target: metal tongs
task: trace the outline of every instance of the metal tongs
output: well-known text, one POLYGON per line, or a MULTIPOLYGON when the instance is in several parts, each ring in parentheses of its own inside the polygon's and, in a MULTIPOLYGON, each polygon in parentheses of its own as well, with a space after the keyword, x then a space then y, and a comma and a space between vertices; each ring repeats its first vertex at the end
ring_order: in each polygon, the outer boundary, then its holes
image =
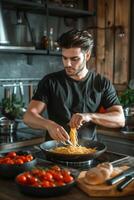
POLYGON ((62 140, 61 143, 63 143, 65 145, 69 145, 74 146, 72 142, 70 140, 67 140, 63 142, 62 140))

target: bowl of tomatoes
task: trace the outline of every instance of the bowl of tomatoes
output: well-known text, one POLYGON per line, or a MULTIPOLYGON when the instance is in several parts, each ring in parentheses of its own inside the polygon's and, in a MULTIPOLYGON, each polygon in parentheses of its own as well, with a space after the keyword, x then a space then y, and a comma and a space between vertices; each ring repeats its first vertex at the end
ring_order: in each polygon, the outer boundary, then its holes
POLYGON ((27 195, 38 196, 45 197, 49 197, 62 195, 69 191, 75 184, 75 179, 74 177, 68 169, 62 168, 56 165, 45 169, 43 168, 35 168, 29 171, 25 172, 22 173, 17 176, 15 180, 19 190, 23 193, 27 195))
POLYGON ((7 178, 13 178, 17 175, 25 171, 27 171, 31 169, 36 166, 37 161, 35 157, 34 157, 30 151, 13 151, 11 152, 0 154, 0 177, 7 178))

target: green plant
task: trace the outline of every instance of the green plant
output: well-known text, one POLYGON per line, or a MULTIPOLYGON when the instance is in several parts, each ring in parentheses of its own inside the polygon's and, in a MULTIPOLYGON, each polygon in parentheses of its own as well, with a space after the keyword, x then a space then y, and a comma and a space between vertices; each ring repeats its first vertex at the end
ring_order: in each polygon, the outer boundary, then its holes
POLYGON ((21 108, 24 107, 24 104, 22 100, 17 98, 16 95, 12 95, 12 98, 6 98, 2 99, 1 103, 0 104, 1 109, 1 113, 6 117, 11 120, 13 120, 17 118, 20 118, 22 113, 21 112, 21 108))
POLYGON ((120 103, 122 104, 123 108, 125 108, 129 107, 134 106, 134 89, 127 88, 119 97, 120 103))

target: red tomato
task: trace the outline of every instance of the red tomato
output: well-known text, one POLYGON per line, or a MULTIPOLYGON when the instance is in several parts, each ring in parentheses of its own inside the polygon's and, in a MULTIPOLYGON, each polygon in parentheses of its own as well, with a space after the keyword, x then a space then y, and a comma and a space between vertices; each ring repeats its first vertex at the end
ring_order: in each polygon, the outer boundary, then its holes
POLYGON ((57 172, 55 172, 54 174, 53 172, 53 177, 56 181, 63 180, 63 175, 61 173, 57 172))
POLYGON ((57 185, 53 182, 49 182, 50 187, 55 187, 57 185))
POLYGON ((27 179, 25 175, 23 174, 19 175, 18 175, 16 179, 18 183, 22 184, 26 184, 27 183, 27 179))
POLYGON ((7 155, 7 157, 13 158, 16 157, 17 153, 15 152, 9 152, 7 155))
POLYGON ((19 158, 15 160, 14 163, 18 165, 23 164, 25 162, 21 159, 19 158))
POLYGON ((65 183, 69 183, 73 181, 75 179, 71 176, 69 175, 65 175, 67 176, 63 176, 65 177, 63 178, 65 183))
POLYGON ((13 165, 14 163, 15 162, 11 159, 10 159, 6 161, 6 165, 7 164, 13 165))
POLYGON ((50 182, 46 180, 44 180, 41 184, 42 187, 50 187, 50 182))
POLYGON ((52 181, 53 179, 53 175, 51 173, 47 172, 46 173, 44 176, 44 179, 48 181, 52 181))
MULTIPOLYGON (((41 170, 39 169, 32 169, 31 173, 33 174, 31 175, 40 176, 41 170)), ((43 169, 42 171, 44 171, 43 169)))
POLYGON ((70 171, 66 169, 62 169, 61 172, 61 173, 63 176, 70 175, 72 173, 70 171))
POLYGON ((57 181, 56 184, 58 186, 64 186, 66 184, 61 180, 59 181, 57 181))
POLYGON ((52 165, 51 169, 57 171, 61 171, 61 168, 57 165, 53 166, 52 165))
POLYGON ((32 176, 30 178, 29 176, 28 183, 28 184, 33 185, 37 183, 38 183, 38 179, 36 177, 32 176))
POLYGON ((24 161, 22 162, 27 162, 26 156, 22 155, 21 154, 18 158, 22 160, 24 161))
POLYGON ((28 155, 26 155, 26 162, 32 161, 33 160, 33 156, 30 154, 28 155))
POLYGON ((42 183, 36 182, 35 183, 31 185, 34 187, 42 187, 41 184, 42 183))

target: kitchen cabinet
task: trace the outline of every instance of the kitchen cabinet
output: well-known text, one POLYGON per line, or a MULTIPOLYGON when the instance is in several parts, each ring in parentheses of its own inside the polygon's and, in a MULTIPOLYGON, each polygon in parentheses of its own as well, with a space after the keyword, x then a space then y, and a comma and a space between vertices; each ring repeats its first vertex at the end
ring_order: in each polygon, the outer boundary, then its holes
MULTIPOLYGON (((66 7, 66 4, 62 4, 52 3, 52 1, 44 0, 40 1, 20 0, 19 1, 15 0, 2 0, 2 9, 7 10, 15 11, 24 12, 27 14, 31 13, 35 15, 42 15, 44 20, 45 20, 47 33, 47 37, 49 38, 49 26, 50 28, 49 19, 52 17, 63 18, 68 21, 71 20, 76 20, 81 19, 84 21, 88 18, 96 14, 95 13, 94 11, 90 12, 88 10, 88 4, 89 4, 88 0, 84 1, 84 3, 81 1, 77 2, 78 6, 76 8, 66 7), (82 4, 83 8, 80 8, 82 4), (85 6, 86 4, 86 8, 85 10, 85 6)), ((4 47, 0 45, 0 53, 17 53, 39 55, 54 55, 58 56, 60 55, 60 51, 50 51, 50 48, 44 50, 39 47, 38 50, 36 47, 33 35, 31 28, 30 22, 28 20, 27 26, 28 26, 32 41, 35 48, 30 48, 20 46, 20 47, 11 46, 9 43, 9 45, 4 47)), ((69 29, 71 29, 70 26, 69 29)))

